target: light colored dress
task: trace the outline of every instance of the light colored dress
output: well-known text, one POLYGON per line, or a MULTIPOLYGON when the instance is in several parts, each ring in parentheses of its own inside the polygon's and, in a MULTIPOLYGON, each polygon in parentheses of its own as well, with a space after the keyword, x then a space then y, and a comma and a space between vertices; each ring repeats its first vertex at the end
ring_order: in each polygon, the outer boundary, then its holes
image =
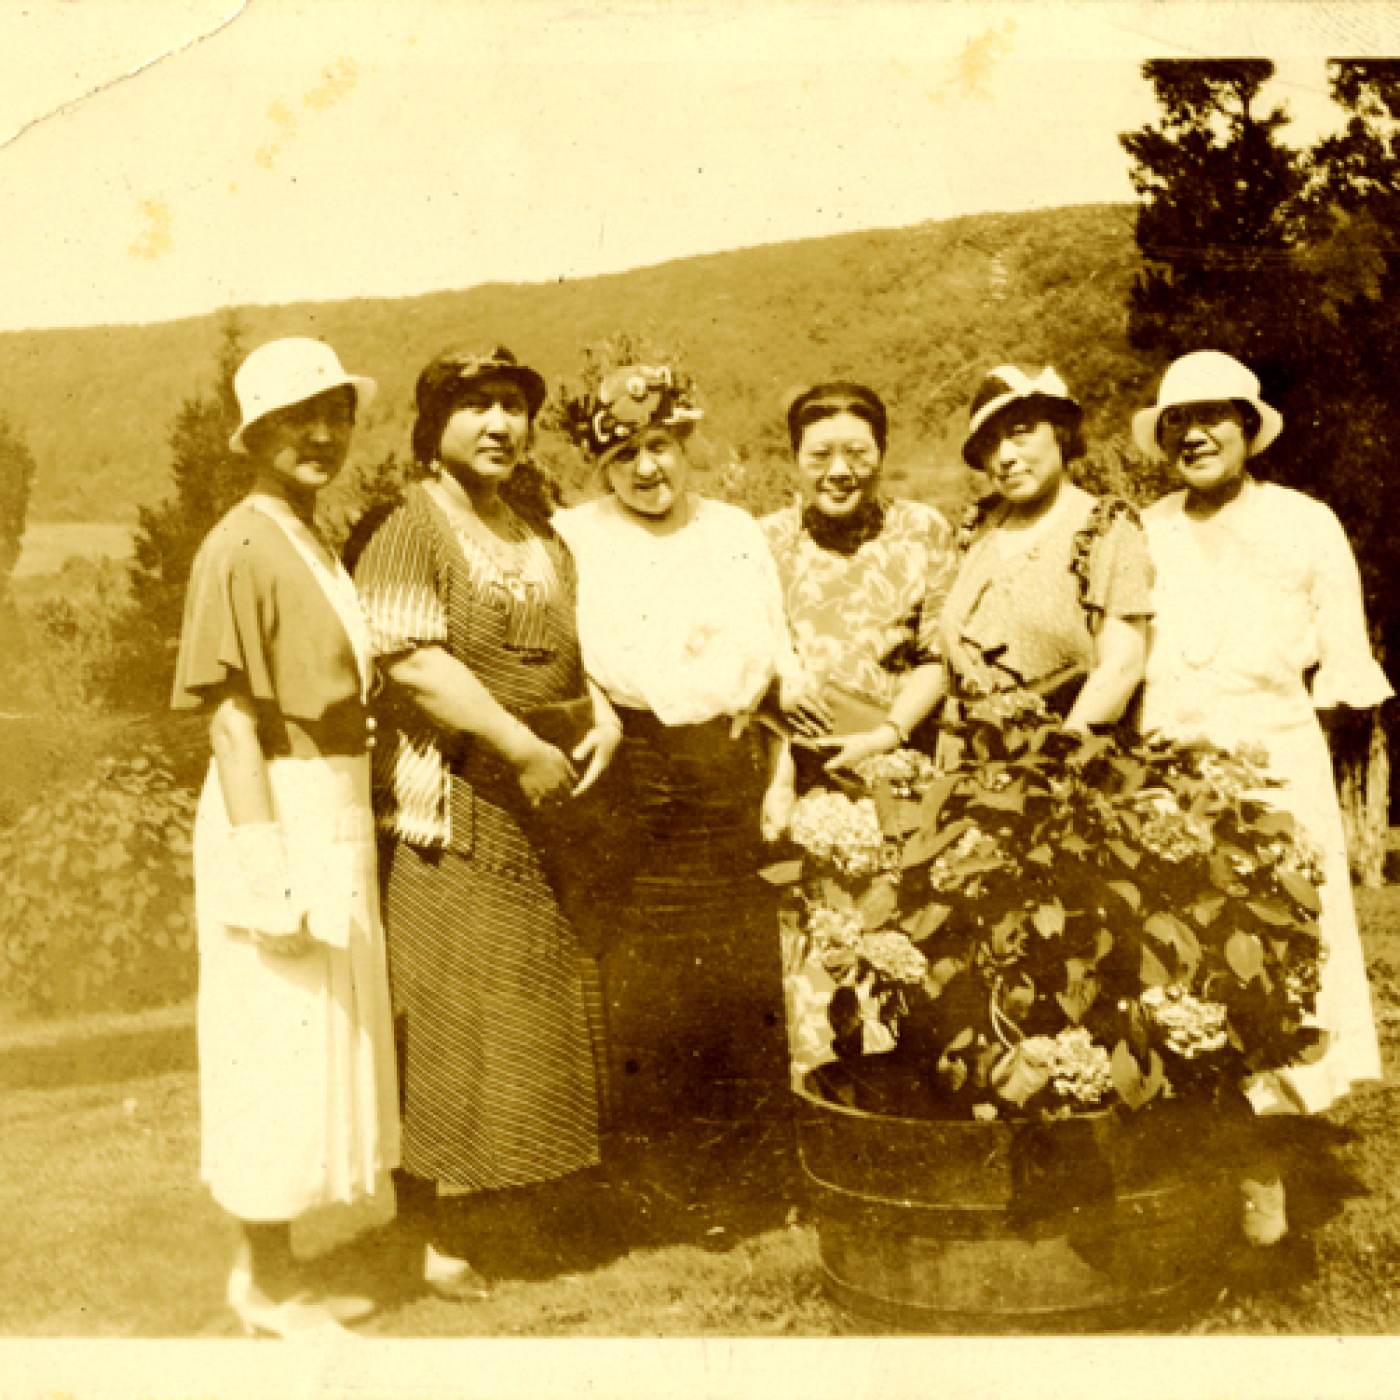
POLYGON ((1322 850, 1324 862, 1321 929, 1326 951, 1316 1016, 1331 1038, 1325 1056, 1317 1063, 1259 1077, 1248 1090, 1257 1113, 1322 1111, 1353 1083, 1381 1077, 1381 1065, 1352 894, 1347 853, 1330 755, 1314 709, 1341 704, 1361 708, 1378 705, 1394 692, 1369 650, 1358 571, 1348 541, 1331 509, 1293 489, 1248 480, 1238 497, 1208 521, 1193 520, 1184 511, 1185 493, 1171 494, 1143 514, 1156 570, 1154 625, 1143 709, 1143 727, 1182 737, 1202 736, 1229 748, 1250 742, 1266 749, 1272 773, 1285 783, 1277 796, 1322 850))
POLYGON ((902 670, 938 658, 937 619, 954 570, 953 531, 935 508, 910 500, 883 501, 880 530, 848 553, 823 546, 804 524, 804 513, 796 504, 768 515, 761 521, 781 577, 786 615, 797 655, 807 673, 823 683, 832 681, 884 707, 891 703, 900 688, 902 670))
POLYGON ((1038 683, 1068 670, 1088 671, 1093 665, 1096 633, 1105 617, 1137 622, 1149 616, 1152 572, 1143 531, 1132 509, 1119 500, 1097 498, 1066 482, 1047 516, 1025 534, 997 529, 1006 509, 1000 503, 973 510, 960 533, 960 564, 941 617, 942 646, 954 690, 993 691, 1038 683))
POLYGON ((291 877, 313 899, 307 920, 313 947, 298 958, 266 952, 250 936, 257 917, 242 883, 217 767, 211 762, 195 821, 194 853, 200 975, 197 1017, 202 1121, 201 1174, 221 1206, 243 1220, 287 1221, 312 1207, 371 1195, 383 1172, 399 1163, 399 1130, 392 1026, 378 894, 364 703, 372 673, 367 633, 349 577, 315 555, 288 521, 250 499, 233 508, 207 538, 195 559, 186 604, 173 701, 175 708, 202 709, 210 692, 239 677, 256 704, 274 804, 286 840, 291 877))

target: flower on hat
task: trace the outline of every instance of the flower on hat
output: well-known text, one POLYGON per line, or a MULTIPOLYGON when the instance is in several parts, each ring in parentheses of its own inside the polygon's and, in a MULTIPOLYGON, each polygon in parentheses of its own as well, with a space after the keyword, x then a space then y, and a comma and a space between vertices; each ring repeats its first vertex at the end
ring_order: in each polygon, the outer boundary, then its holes
POLYGON ((606 375, 594 391, 565 401, 564 424, 574 442, 591 456, 601 456, 651 426, 678 427, 696 422, 704 415, 695 402, 691 381, 676 375, 670 366, 626 365, 606 375))

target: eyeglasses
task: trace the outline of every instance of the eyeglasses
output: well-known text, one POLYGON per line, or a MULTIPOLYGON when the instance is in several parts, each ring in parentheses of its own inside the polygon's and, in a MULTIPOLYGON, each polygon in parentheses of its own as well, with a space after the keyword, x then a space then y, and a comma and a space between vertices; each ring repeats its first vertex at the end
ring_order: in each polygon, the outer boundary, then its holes
POLYGON ((851 443, 832 443, 802 450, 799 455, 799 461, 803 466, 823 471, 830 467, 838 458, 855 468, 873 469, 879 463, 879 451, 873 444, 855 442, 851 443))
POLYGON ((1212 428, 1228 421, 1243 423, 1239 409, 1231 402, 1227 400, 1199 402, 1170 406, 1161 413, 1158 424, 1158 435, 1160 439, 1181 438, 1193 427, 1212 428))

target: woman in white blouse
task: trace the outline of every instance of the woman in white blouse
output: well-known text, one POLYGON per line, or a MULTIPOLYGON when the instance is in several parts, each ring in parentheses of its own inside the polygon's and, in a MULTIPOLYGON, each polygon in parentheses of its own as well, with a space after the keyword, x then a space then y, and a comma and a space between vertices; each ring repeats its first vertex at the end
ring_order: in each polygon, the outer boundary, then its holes
POLYGON ((608 915, 615 921, 603 963, 615 1060, 622 1059, 620 1112, 627 1114, 627 1085, 651 1108, 722 1107, 754 1080, 775 1088, 785 1081, 778 954, 769 904, 758 877, 761 808, 788 795, 771 777, 775 761, 748 716, 773 683, 799 675, 789 642, 778 575, 762 530, 747 512, 688 489, 687 442, 700 413, 686 384, 667 367, 632 365, 606 375, 594 393, 568 407, 572 435, 606 487, 601 497, 555 515, 553 524, 575 554, 579 576, 578 627, 587 673, 608 695, 624 726, 618 776, 639 832, 638 873, 608 915))
MULTIPOLYGON (((1329 753, 1316 710, 1377 707, 1394 692, 1370 651, 1357 566, 1341 525, 1329 507, 1299 492, 1254 479, 1246 465, 1282 431, 1281 415, 1261 399, 1259 381, 1247 367, 1219 351, 1197 351, 1172 363, 1162 380, 1156 404, 1134 416, 1134 436, 1143 452, 1169 460, 1184 486, 1143 513, 1155 569, 1154 620, 1144 696, 1143 726, 1187 738, 1199 735, 1229 747, 1251 744, 1264 748, 1283 803, 1323 853, 1321 932, 1326 950, 1315 1014, 1328 1039, 1325 1053, 1314 1063, 1259 1077, 1247 1089, 1256 1115, 1322 1112, 1356 1082, 1381 1078, 1381 1064, 1350 884, 1349 864, 1329 753)), ((1245 1231, 1253 1243, 1271 1244, 1286 1231, 1283 1188, 1276 1162, 1268 1162, 1245 1182, 1245 1231)))

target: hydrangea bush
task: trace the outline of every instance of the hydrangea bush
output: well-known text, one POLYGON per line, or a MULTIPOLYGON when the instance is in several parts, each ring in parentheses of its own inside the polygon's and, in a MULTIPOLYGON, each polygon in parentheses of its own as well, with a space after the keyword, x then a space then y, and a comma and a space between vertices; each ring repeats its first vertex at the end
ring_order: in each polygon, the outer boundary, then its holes
POLYGON ((789 831, 799 856, 770 868, 770 878, 787 886, 783 907, 786 940, 799 958, 820 964, 836 987, 829 1011, 834 1052, 856 1071, 879 1061, 905 1076, 904 1110, 938 1116, 1045 1117, 1123 1105, 1135 1110, 1158 1098, 1234 1094, 1249 1076, 1315 1056, 1322 1037, 1312 1024, 1321 953, 1317 924, 1320 859, 1275 803, 1257 756, 1160 738, 1069 734, 1033 697, 1002 695, 969 705, 943 728, 948 757, 938 765, 910 750, 866 761, 856 781, 810 790, 799 799, 789 831))

